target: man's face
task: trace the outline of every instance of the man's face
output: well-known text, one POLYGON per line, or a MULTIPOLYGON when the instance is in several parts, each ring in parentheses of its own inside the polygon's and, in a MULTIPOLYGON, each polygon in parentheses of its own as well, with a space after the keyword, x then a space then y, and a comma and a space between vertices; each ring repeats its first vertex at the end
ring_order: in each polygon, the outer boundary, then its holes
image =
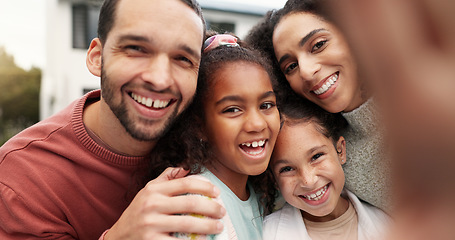
POLYGON ((114 26, 109 33, 102 51, 102 69, 101 78, 102 100, 107 104, 126 130, 133 138, 143 141, 152 141, 160 137, 177 116, 187 107, 195 93, 203 36, 203 25, 199 16, 189 7, 180 1, 176 0, 127 0, 118 3, 114 26))

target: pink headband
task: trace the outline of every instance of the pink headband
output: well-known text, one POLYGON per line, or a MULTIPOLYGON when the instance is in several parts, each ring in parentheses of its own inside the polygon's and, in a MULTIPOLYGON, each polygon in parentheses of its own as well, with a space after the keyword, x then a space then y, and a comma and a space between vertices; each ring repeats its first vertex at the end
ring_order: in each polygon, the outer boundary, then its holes
POLYGON ((204 44, 204 49, 203 51, 204 53, 209 51, 219 46, 225 46, 234 47, 238 47, 239 45, 237 42, 237 38, 231 35, 227 34, 217 34, 219 35, 215 35, 207 39, 204 44))

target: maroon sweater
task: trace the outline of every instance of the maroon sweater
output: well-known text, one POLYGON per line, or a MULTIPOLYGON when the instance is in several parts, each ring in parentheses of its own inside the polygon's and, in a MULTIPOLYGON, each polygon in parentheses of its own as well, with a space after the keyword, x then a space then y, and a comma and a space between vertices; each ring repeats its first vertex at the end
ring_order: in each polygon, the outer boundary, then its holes
POLYGON ((129 204, 139 189, 138 180, 146 168, 148 159, 144 157, 132 157, 120 155, 110 151, 96 143, 88 134, 84 126, 82 118, 84 106, 88 98, 94 100, 99 99, 100 92, 96 91, 88 94, 76 101, 59 113, 25 130, 0 147, 0 239, 28 239, 32 238, 53 239, 98 239, 104 231, 112 226, 129 204))

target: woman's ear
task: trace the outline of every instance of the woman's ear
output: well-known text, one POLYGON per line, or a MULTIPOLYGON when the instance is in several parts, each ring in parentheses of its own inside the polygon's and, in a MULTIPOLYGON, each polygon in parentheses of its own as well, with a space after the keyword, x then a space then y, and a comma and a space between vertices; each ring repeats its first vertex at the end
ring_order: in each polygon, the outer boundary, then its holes
POLYGON ((345 140, 343 136, 342 137, 341 135, 336 144, 336 150, 341 164, 344 165, 342 164, 346 163, 346 144, 345 140))
POLYGON ((86 60, 86 64, 90 72, 94 75, 98 77, 102 76, 101 75, 102 67, 102 46, 101 41, 98 39, 100 38, 96 38, 91 41, 91 43, 87 53, 86 60))

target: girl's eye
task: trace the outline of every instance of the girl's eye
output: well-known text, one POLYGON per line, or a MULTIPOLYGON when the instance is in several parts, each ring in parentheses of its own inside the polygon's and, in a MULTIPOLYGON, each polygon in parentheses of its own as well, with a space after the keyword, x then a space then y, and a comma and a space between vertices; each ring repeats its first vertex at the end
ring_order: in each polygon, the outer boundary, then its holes
POLYGON ((313 161, 314 161, 318 159, 324 155, 323 153, 318 153, 314 155, 313 155, 311 159, 313 161))
POLYGON ((311 52, 315 52, 319 50, 324 47, 324 46, 327 42, 327 40, 323 40, 319 41, 315 44, 314 45, 311 50, 311 52))
POLYGON ((228 108, 222 111, 222 113, 235 113, 240 112, 240 109, 236 107, 232 107, 228 108))
POLYGON ((265 110, 275 107, 277 105, 273 102, 265 102, 267 103, 263 103, 260 107, 260 109, 264 109, 265 110))
POLYGON ((286 68, 285 66, 284 73, 285 74, 289 74, 295 69, 298 67, 298 63, 296 62, 289 64, 286 68))
POLYGON ((286 167, 283 167, 279 169, 279 173, 281 173, 288 172, 293 170, 293 168, 289 166, 284 166, 286 167))

